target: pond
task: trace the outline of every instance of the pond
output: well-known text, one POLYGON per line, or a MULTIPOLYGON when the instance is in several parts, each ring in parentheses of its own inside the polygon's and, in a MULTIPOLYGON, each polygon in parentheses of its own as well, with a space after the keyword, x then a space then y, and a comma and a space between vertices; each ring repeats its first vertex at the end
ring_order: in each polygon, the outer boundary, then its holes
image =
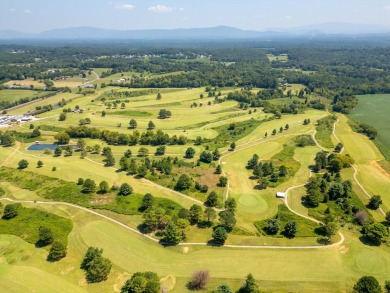
POLYGON ((27 149, 27 150, 32 151, 38 151, 47 149, 54 150, 58 147, 57 146, 56 144, 34 144, 30 145, 27 149))

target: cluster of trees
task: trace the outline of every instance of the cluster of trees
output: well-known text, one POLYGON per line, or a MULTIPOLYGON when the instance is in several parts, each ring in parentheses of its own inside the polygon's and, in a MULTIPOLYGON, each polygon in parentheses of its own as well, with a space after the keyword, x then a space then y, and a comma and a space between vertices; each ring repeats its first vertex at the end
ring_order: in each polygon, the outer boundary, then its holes
MULTIPOLYGON (((157 232, 164 236, 162 241, 173 244, 176 244, 186 239, 186 234, 190 225, 197 225, 201 227, 208 227, 213 226, 217 215, 216 211, 211 207, 202 208, 202 206, 195 204, 190 207, 190 209, 181 209, 177 215, 173 214, 169 209, 166 210, 160 207, 155 207, 153 196, 146 194, 143 199, 141 209, 146 212, 143 213, 144 221, 142 227, 143 231, 147 233, 157 232)), ((229 199, 225 204, 226 209, 219 213, 219 224, 215 227, 212 235, 214 243, 219 244, 223 244, 227 238, 227 233, 232 231, 236 223, 235 215, 236 203, 234 199, 229 199)))
MULTIPOLYGON (((187 137, 181 134, 178 138, 175 134, 171 137, 167 134, 160 130, 155 131, 149 130, 141 133, 137 130, 135 130, 130 134, 126 134, 108 130, 102 130, 95 128, 91 128, 84 126, 78 126, 76 127, 69 127, 65 132, 69 137, 74 138, 84 138, 101 139, 105 141, 110 144, 125 145, 134 145, 138 144, 145 145, 151 145, 156 146, 169 144, 174 145, 185 145, 188 141, 187 137)), ((60 142, 58 135, 64 136, 64 133, 60 133, 55 136, 56 140, 60 142)))
POLYGON ((356 125, 352 125, 352 127, 356 132, 364 134, 372 140, 376 138, 378 134, 378 132, 374 127, 364 123, 359 123, 356 125))
POLYGON ((358 103, 358 99, 354 96, 350 95, 347 95, 347 93, 341 92, 341 93, 334 96, 332 103, 332 110, 336 112, 340 112, 344 114, 350 114, 351 110, 352 110, 356 107, 358 103))
POLYGON ((271 182, 277 182, 280 177, 286 177, 289 173, 288 168, 284 165, 275 166, 273 162, 261 162, 258 155, 254 154, 247 164, 247 169, 253 170, 253 176, 260 179, 258 181, 260 189, 266 189, 270 181, 271 182))
MULTIPOLYGON (((267 220, 263 228, 264 231, 269 235, 276 235, 280 230, 281 229, 280 224, 278 217, 275 218, 267 220)), ((283 228, 282 234, 286 237, 291 238, 295 237, 295 236, 298 231, 298 225, 296 221, 291 220, 287 222, 283 228)))
MULTIPOLYGON (((371 276, 363 276, 356 282, 353 288, 353 293, 381 293, 383 292, 381 287, 378 281, 375 277, 371 276)), ((385 281, 384 285, 385 293, 390 293, 390 281, 385 281)))
POLYGON ((353 158, 351 158, 348 154, 344 155, 332 153, 329 154, 329 153, 325 151, 320 151, 322 152, 317 153, 315 159, 315 163, 313 167, 313 171, 315 172, 319 172, 321 170, 326 169, 333 173, 338 173, 344 168, 349 168, 354 162, 353 158))
POLYGON ((121 289, 121 293, 159 293, 161 292, 160 283, 160 279, 158 275, 156 273, 152 272, 137 272, 132 275, 130 279, 129 278, 121 289))
POLYGON ((172 115, 171 111, 165 109, 161 109, 159 112, 158 117, 159 119, 163 119, 170 118, 172 115))
POLYGON ((93 247, 89 247, 85 255, 81 264, 81 268, 86 271, 86 277, 87 281, 91 283, 95 283, 103 281, 107 279, 109 274, 111 270, 112 264, 109 259, 102 256, 103 252, 103 249, 93 247))

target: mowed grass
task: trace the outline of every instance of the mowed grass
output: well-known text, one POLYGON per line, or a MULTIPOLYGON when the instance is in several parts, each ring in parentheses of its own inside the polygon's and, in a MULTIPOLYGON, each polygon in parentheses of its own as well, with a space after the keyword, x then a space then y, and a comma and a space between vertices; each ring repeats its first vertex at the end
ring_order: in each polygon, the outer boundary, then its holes
POLYGON ((390 94, 376 94, 374 95, 364 95, 358 96, 359 102, 358 106, 352 111, 351 116, 354 120, 371 125, 377 129, 379 134, 377 138, 374 141, 388 161, 390 161, 390 118, 389 114, 390 108, 390 94))
POLYGON ((339 115, 340 123, 337 124, 336 129, 336 133, 339 138, 345 147, 345 153, 349 153, 355 161, 355 165, 358 170, 357 178, 370 195, 381 195, 383 202, 383 208, 385 212, 390 211, 390 196, 388 192, 390 189, 390 175, 382 170, 375 162, 385 159, 373 142, 364 135, 355 133, 347 123, 348 119, 345 115, 339 115))
POLYGON ((0 90, 0 101, 14 102, 19 100, 23 98, 28 98, 39 97, 49 93, 51 92, 34 91, 32 90, 11 89, 3 89, 5 90, 0 90))

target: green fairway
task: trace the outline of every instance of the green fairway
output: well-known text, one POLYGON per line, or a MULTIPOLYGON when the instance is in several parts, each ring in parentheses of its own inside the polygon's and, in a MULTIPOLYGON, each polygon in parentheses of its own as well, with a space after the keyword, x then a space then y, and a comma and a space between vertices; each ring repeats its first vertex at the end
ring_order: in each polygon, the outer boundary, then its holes
POLYGON ((390 108, 390 95, 386 94, 378 94, 374 95, 366 95, 358 96, 359 102, 358 106, 352 111, 351 116, 354 120, 364 123, 368 124, 374 127, 378 130, 378 136, 374 141, 377 145, 387 160, 390 160, 390 118, 389 114, 390 108))

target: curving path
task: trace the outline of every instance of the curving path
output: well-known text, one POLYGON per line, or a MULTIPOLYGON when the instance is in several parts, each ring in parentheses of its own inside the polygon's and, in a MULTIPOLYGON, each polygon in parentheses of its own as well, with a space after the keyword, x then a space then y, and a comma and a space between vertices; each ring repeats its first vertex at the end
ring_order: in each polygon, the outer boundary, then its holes
MULTIPOLYGON (((79 209, 110 221, 124 228, 155 242, 159 243, 160 241, 149 235, 141 233, 141 232, 122 223, 108 216, 102 214, 90 209, 74 204, 63 202, 52 202, 28 200, 17 200, 9 198, 0 198, 0 201, 4 200, 15 203, 32 203, 46 205, 61 205, 68 206, 79 209)), ((269 246, 247 245, 232 245, 226 244, 221 247, 248 249, 322 249, 336 247, 343 243, 345 239, 341 232, 339 233, 341 239, 337 242, 330 245, 318 246, 269 246)), ((315 138, 316 131, 311 130, 305 133, 282 135, 267 139, 268 138, 263 138, 243 144, 240 148, 233 152, 225 151, 225 155, 221 156, 218 162, 220 164, 222 159, 232 154, 261 144, 267 142, 278 139, 281 137, 301 135, 313 132, 312 136, 318 147, 325 150, 322 146, 319 145, 315 138)), ((286 190, 286 198, 284 201, 288 209, 295 214, 299 216, 320 224, 324 223, 295 211, 289 206, 287 199, 288 193, 290 190, 304 186, 304 185, 292 186, 286 190)), ((203 205, 203 202, 181 193, 155 183, 144 178, 142 180, 147 183, 166 190, 172 192, 203 205)), ((193 243, 187 242, 178 243, 179 246, 209 246, 210 244, 202 242, 197 242, 193 243)), ((105 166, 103 164, 95 161, 87 157, 84 158, 96 164, 105 166)), ((18 149, 14 149, 14 153, 11 156, 16 152, 23 153, 21 154, 29 155, 22 152, 18 149)), ((228 198, 229 184, 227 187, 226 198, 228 198)), ((115 170, 117 168, 109 167, 115 170)), ((38 157, 34 155, 29 156, 38 157)), ((222 210, 216 209, 218 211, 222 210)), ((299 124, 292 126, 293 127, 299 124)))
MULTIPOLYGON (((351 165, 354 170, 354 172, 353 177, 355 181, 360 188, 369 199, 371 199, 371 196, 365 189, 362 185, 357 178, 358 169, 357 168, 355 165, 351 165)), ((338 143, 340 143, 341 142, 336 134, 336 124, 339 123, 339 119, 337 119, 333 126, 333 135, 338 143)), ((381 213, 381 214, 385 216, 386 214, 380 206, 379 210, 381 213)), ((339 154, 341 154, 343 153, 345 148, 343 147, 339 154)))
MULTIPOLYGON (((9 198, 0 198, 0 201, 6 201, 14 203, 31 203, 45 205, 60 205, 67 206, 81 210, 102 218, 107 220, 124 228, 139 235, 144 237, 156 243, 160 243, 160 240, 156 239, 150 235, 144 234, 139 231, 124 224, 110 217, 97 212, 87 208, 73 204, 64 202, 48 202, 44 201, 22 200, 17 200, 9 198)), ((331 245, 323 246, 268 246, 234 245, 229 245, 227 244, 220 247, 230 248, 251 249, 323 249, 335 247, 343 242, 344 238, 340 241, 331 245)), ((178 244, 178 246, 210 246, 210 244, 203 242, 183 242, 178 244)))

